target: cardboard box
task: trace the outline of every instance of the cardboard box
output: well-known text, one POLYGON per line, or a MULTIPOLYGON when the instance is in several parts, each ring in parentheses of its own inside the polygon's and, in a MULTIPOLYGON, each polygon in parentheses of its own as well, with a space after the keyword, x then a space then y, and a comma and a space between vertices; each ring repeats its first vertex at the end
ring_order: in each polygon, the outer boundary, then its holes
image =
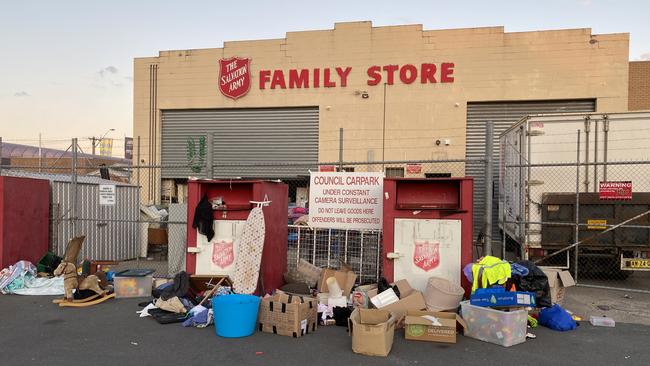
POLYGON ((548 268, 542 268, 543 272, 547 275, 550 288, 551 295, 551 299, 552 303, 562 304, 565 296, 566 288, 568 287, 575 286, 575 282, 569 271, 565 270, 552 269, 548 268))
MULTIPOLYGON (((382 307, 382 310, 386 310, 393 313, 398 323, 405 317, 408 310, 426 310, 426 305, 423 293, 411 287, 407 280, 400 280, 395 283, 400 292, 400 300, 384 307, 382 307)), ((378 289, 368 290, 368 296, 373 297, 377 295, 378 289)))
POLYGON ((470 304, 477 306, 488 307, 536 307, 535 298, 535 294, 530 292, 512 291, 505 291, 506 288, 498 287, 496 288, 477 289, 474 294, 471 295, 470 304))
POLYGON ((382 310, 371 309, 365 310, 364 320, 370 319, 371 322, 388 317, 385 321, 374 324, 364 324, 361 320, 361 309, 355 309, 350 316, 348 323, 349 333, 352 338, 352 350, 356 353, 372 356, 387 356, 390 352, 393 343, 396 319, 394 315, 389 312, 382 310))
POLYGON ((405 339, 412 340, 436 342, 449 343, 456 343, 457 324, 460 324, 463 328, 467 327, 466 323, 458 314, 449 312, 439 312, 417 311, 412 310, 407 312, 405 320, 405 339), (431 316, 437 319, 440 325, 434 325, 433 321, 422 316, 431 316))
POLYGON ((317 316, 317 301, 313 298, 286 294, 284 293, 276 293, 275 295, 262 299, 259 310, 259 329, 260 331, 298 338, 316 330, 317 316))
POLYGON ((318 286, 318 292, 329 292, 326 280, 331 277, 335 277, 339 285, 343 291, 343 296, 348 297, 355 283, 357 275, 351 270, 345 268, 340 270, 328 269, 324 269, 322 270, 318 286))
POLYGON ((362 324, 375 325, 383 323, 389 320, 392 314, 388 311, 376 309, 359 309, 360 320, 362 324))
POLYGON ((300 275, 308 284, 312 288, 317 284, 320 278, 322 272, 321 268, 317 267, 303 259, 300 259, 296 270, 300 275))

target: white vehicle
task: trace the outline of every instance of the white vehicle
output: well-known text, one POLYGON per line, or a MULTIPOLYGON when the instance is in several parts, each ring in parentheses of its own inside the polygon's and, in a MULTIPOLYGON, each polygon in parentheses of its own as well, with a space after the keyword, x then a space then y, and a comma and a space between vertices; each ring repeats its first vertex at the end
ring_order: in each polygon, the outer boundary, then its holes
MULTIPOLYGON (((650 112, 627 112, 623 113, 578 113, 535 115, 524 118, 500 135, 499 190, 499 223, 508 240, 516 242, 529 257, 539 258, 575 242, 575 226, 567 225, 575 222, 576 191, 579 191, 579 239, 585 239, 607 228, 650 209, 650 164, 644 164, 639 161, 650 162, 650 112), (577 166, 576 162, 590 164, 577 166)), ((650 258, 650 230, 645 228, 621 228, 605 234, 580 246, 581 256, 601 258, 617 268, 626 269, 624 258, 650 258)), ((646 216, 629 225, 650 225, 650 218, 646 216)), ((559 255, 564 263, 568 257, 559 255)), ((649 263, 638 260, 634 263, 649 263)))

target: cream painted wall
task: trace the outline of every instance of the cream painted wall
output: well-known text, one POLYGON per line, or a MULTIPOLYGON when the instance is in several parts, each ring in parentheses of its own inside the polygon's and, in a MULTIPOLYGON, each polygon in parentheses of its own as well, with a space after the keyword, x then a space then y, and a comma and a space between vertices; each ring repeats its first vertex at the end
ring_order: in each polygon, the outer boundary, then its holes
POLYGON ((136 58, 134 62, 134 136, 141 136, 142 156, 146 163, 150 162, 149 154, 150 82, 149 65, 158 64, 157 109, 154 114, 159 125, 159 111, 164 109, 264 107, 316 105, 320 107, 320 132, 319 161, 338 161, 338 135, 340 126, 345 130, 345 161, 366 161, 369 149, 374 151, 375 161, 382 158, 383 85, 368 86, 366 70, 371 65, 435 63, 455 62, 454 83, 420 84, 419 80, 409 86, 398 82, 386 88, 386 160, 464 158, 466 107, 468 101, 531 100, 584 98, 597 98, 597 111, 623 111, 627 109, 629 34, 592 35, 590 29, 577 29, 508 33, 501 27, 442 30, 423 30, 420 25, 373 27, 370 22, 336 23, 333 30, 288 32, 285 39, 225 42, 223 48, 193 50, 161 51, 158 57, 136 58), (263 69, 283 69, 286 77, 292 68, 337 67, 352 66, 347 87, 298 89, 258 89, 259 71, 263 69), (249 94, 235 101, 223 96, 218 89, 218 59, 234 56, 251 58, 252 85, 249 94), (448 137, 452 143, 447 147, 435 147, 434 140, 448 137), (354 91, 368 91, 369 99, 363 99, 354 91))

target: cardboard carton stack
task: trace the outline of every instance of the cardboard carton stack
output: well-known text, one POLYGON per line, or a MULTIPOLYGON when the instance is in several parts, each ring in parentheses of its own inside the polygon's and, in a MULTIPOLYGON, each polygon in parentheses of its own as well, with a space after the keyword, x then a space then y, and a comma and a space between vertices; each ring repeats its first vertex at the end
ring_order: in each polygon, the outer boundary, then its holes
POLYGON ((277 293, 274 295, 263 299, 260 305, 258 317, 260 331, 298 338, 316 330, 317 313, 317 304, 315 299, 310 297, 297 296, 283 293, 277 293))

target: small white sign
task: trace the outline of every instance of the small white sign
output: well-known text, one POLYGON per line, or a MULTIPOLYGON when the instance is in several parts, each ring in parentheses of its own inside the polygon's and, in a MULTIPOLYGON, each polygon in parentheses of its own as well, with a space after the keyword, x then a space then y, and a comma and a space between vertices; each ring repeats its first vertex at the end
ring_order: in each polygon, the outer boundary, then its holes
POLYGON ((383 186, 383 173, 356 172, 352 173, 342 172, 312 172, 311 177, 309 197, 309 222, 312 227, 347 229, 364 229, 377 230, 382 228, 382 214, 383 202, 382 198, 383 186))
POLYGON ((116 186, 112 185, 100 184, 99 187, 99 205, 116 205, 116 186))

